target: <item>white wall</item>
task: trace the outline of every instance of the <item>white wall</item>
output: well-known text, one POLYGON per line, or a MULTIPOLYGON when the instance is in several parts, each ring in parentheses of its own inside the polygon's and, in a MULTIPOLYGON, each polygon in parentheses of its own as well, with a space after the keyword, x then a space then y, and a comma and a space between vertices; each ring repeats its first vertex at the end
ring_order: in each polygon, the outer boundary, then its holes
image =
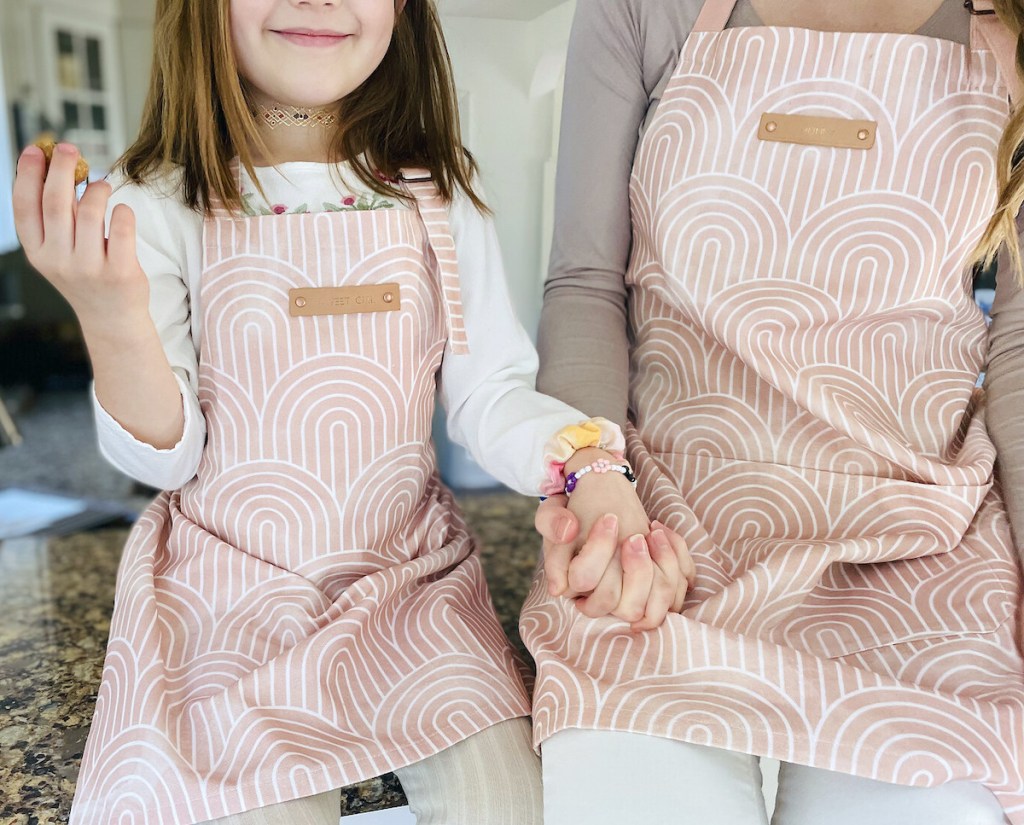
MULTIPOLYGON (((540 310, 550 223, 552 189, 551 184, 565 51, 575 0, 569 0, 531 20, 485 18, 441 13, 457 85, 468 105, 463 113, 465 142, 479 162, 489 203, 494 212, 512 298, 521 321, 531 336, 535 336, 540 310)), ((434 433, 444 479, 453 486, 465 488, 490 486, 496 483, 472 463, 467 453, 449 442, 439 421, 434 433)))
POLYGON ((546 180, 555 151, 554 140, 563 58, 575 2, 571 0, 530 21, 457 16, 442 16, 458 88, 469 97, 467 143, 479 161, 502 244, 512 296, 524 325, 533 336, 538 322, 545 265, 540 261, 550 227, 549 210, 545 204, 546 180))
POLYGON ((145 98, 148 91, 153 51, 153 27, 155 11, 155 0, 120 0, 119 41, 123 64, 124 106, 124 116, 126 140, 130 144, 139 130, 145 98))

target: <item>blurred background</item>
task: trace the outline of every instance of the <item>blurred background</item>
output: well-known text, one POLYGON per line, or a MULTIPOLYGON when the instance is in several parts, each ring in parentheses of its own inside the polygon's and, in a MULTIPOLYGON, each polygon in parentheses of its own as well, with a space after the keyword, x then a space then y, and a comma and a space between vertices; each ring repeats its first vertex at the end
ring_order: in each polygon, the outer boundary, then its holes
MULTIPOLYGON (((12 498, 11 489, 71 494, 87 500, 88 509, 57 529, 77 528, 121 507, 136 511, 152 495, 107 467, 95 450, 87 395, 89 371, 76 321, 62 298, 30 269, 14 235, 10 196, 18 150, 46 130, 79 146, 90 162, 92 177, 103 177, 136 133, 149 80, 155 0, 0 0, 0 333, 0 513, 23 510, 32 503, 27 497, 12 498)), ((494 209, 513 300, 525 328, 535 334, 550 241, 554 172, 566 44, 575 2, 571 0, 439 0, 459 92, 465 143, 481 163, 485 190, 494 209)), ((497 485, 437 428, 438 451, 445 480, 459 489, 487 489, 497 485)), ((38 518, 46 517, 46 502, 38 498, 38 518)))

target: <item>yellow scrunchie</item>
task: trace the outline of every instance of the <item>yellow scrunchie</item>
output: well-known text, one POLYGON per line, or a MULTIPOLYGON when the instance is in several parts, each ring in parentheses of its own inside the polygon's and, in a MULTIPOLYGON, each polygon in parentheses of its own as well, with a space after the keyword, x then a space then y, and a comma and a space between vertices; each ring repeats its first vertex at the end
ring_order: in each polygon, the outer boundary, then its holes
POLYGON ((564 485, 564 465, 576 451, 590 447, 598 447, 606 450, 621 458, 625 445, 624 437, 619 426, 606 419, 598 417, 577 424, 564 427, 551 438, 546 446, 544 459, 547 478, 541 490, 543 495, 554 495, 563 491, 564 485))

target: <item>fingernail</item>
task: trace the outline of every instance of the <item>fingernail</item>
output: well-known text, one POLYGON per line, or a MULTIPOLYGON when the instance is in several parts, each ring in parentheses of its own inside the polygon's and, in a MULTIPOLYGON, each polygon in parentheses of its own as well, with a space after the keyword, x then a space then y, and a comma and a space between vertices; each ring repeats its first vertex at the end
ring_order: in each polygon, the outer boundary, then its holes
POLYGON ((629 548, 635 552, 643 552, 646 548, 646 543, 644 537, 639 534, 635 534, 629 538, 629 548))
POLYGON ((559 543, 563 543, 567 540, 570 530, 571 520, 566 516, 560 516, 556 522, 556 529, 555 527, 556 538, 559 543))
POLYGON ((40 147, 30 144, 23 149, 22 153, 22 157, 37 156, 43 156, 43 151, 40 147))
POLYGON ((651 534, 655 544, 660 547, 664 547, 668 542, 668 540, 663 529, 654 529, 651 534))
POLYGON ((606 514, 602 520, 603 527, 609 531, 616 530, 618 525, 618 519, 616 515, 612 514, 606 514))
POLYGON ((77 150, 75 146, 71 144, 67 143, 61 143, 57 145, 57 150, 64 154, 68 155, 72 155, 77 154, 77 150))
POLYGON ((660 522, 660 521, 655 519, 656 520, 652 520, 651 524, 652 528, 661 528, 665 526, 660 522))

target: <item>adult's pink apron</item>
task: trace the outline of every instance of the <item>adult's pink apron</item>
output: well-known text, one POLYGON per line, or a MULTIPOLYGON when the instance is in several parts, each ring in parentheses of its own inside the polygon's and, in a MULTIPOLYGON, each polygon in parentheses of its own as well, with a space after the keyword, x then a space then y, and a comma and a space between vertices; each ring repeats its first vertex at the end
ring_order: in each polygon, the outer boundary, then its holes
POLYGON ((422 759, 498 722, 530 713, 519 667, 494 613, 473 541, 438 475, 430 439, 436 374, 448 341, 456 357, 467 350, 454 248, 445 208, 429 180, 409 183, 419 208, 235 218, 220 209, 205 223, 200 398, 209 438, 197 477, 178 492, 160 494, 133 529, 122 561, 104 673, 72 811, 72 823, 195 823, 340 787, 422 759), (348 299, 363 301, 384 283, 398 311, 292 316, 289 301, 320 301, 309 288, 354 287, 348 299))
POLYGON ((985 429, 983 396, 975 387, 986 358, 986 324, 972 299, 969 257, 995 205, 995 149, 1008 115, 1007 86, 988 45, 993 18, 976 20, 971 47, 923 36, 760 27, 723 30, 733 0, 712 0, 705 7, 636 156, 631 185, 633 248, 628 274, 632 342, 629 451, 649 513, 683 534, 697 563, 697 582, 681 615, 670 616, 659 631, 632 635, 620 620, 590 620, 536 582, 523 614, 522 633, 539 666, 534 712, 538 742, 567 727, 645 733, 914 786, 975 779, 995 791, 1013 823, 1024 823, 1024 671, 1016 628, 1021 578, 1003 503, 993 483, 994 449, 985 429))

